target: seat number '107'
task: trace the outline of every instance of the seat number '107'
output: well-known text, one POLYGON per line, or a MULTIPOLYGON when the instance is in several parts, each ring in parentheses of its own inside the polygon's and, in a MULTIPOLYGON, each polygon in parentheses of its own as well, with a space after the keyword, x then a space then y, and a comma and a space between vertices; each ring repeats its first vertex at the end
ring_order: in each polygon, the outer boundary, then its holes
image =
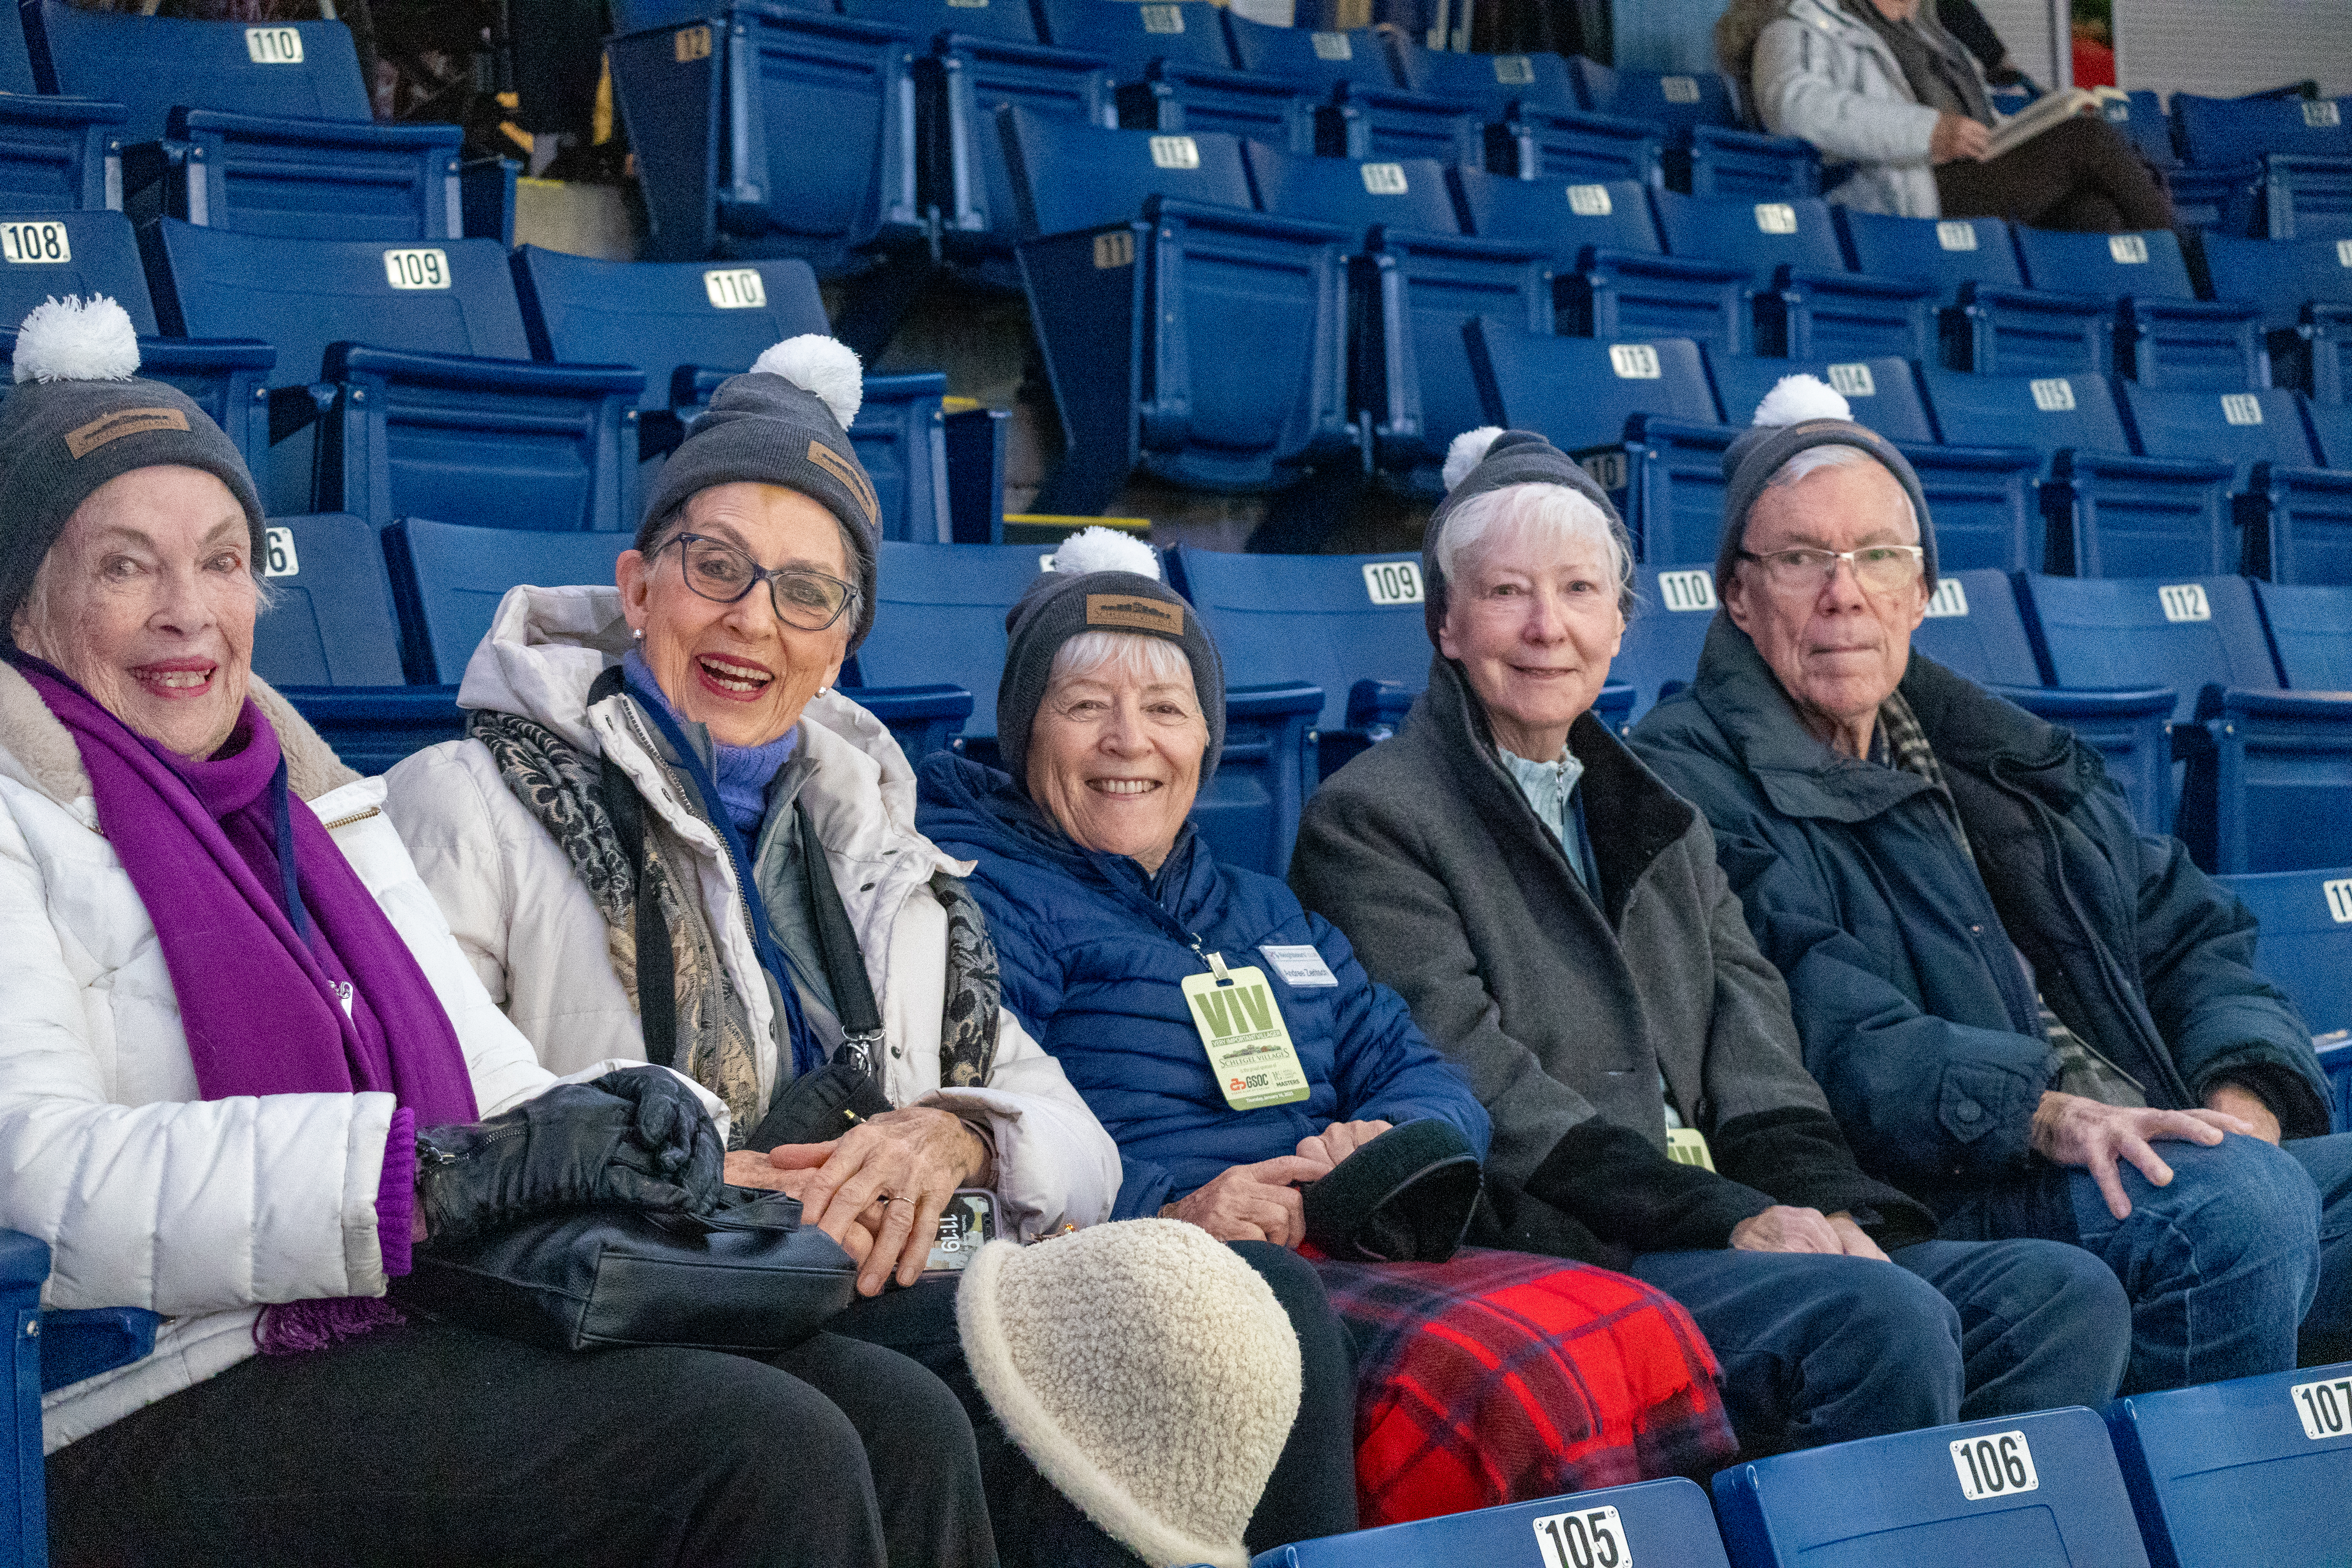
POLYGON ((2306 1436, 2315 1440, 2342 1439, 2352 1433, 2352 1377, 2293 1385, 2289 1394, 2306 1436))
POLYGON ((1964 1496, 1970 1500, 1980 1500, 2038 1489, 2039 1482, 2025 1434, 2020 1431, 1979 1436, 1949 1442, 1949 1449, 1964 1496))
POLYGON ((1615 1508, 1603 1507, 1540 1517, 1532 1521, 1543 1568, 1631 1568, 1634 1559, 1615 1508))

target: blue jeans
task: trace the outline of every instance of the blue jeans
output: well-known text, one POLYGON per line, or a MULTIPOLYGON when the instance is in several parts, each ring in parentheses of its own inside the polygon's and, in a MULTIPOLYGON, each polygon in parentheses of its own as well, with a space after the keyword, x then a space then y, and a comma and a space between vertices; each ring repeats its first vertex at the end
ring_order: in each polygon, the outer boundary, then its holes
POLYGON ((2258 1140, 2231 1134, 2217 1147, 2165 1140, 2157 1148, 2175 1174, 2167 1187, 2156 1188, 2127 1163, 2119 1171, 2133 1214, 2117 1222, 2087 1171, 2043 1165, 2036 1173, 1972 1199, 1944 1219, 1943 1235, 1985 1237, 2030 1235, 2075 1241, 2111 1267, 2132 1302, 2133 1341, 2126 1393, 2166 1389, 2281 1371, 2295 1365, 2298 1328, 2340 1332, 2352 1325, 2352 1134, 2296 1141, 2280 1150, 2258 1140))
POLYGON ((1727 1414, 1749 1456, 2079 1403, 2096 1407, 2114 1396, 2128 1350, 2128 1308, 2112 1274, 2081 1250, 2035 1240, 1977 1244, 1934 1241, 1896 1250, 1890 1264, 1841 1257, 1725 1250, 1658 1253, 1636 1257, 1626 1271, 1664 1290, 1687 1309, 1719 1358, 1727 1414))

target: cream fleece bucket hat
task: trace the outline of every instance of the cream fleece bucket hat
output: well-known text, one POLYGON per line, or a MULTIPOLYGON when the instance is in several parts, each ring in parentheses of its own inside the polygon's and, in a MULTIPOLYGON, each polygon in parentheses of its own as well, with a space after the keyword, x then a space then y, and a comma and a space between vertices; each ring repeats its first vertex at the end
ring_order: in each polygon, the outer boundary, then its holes
POLYGON ((1286 1441, 1299 1404, 1302 1361, 1294 1330, 1268 1285, 1234 1253, 1196 1226, 1177 1220, 1144 1219, 1098 1226, 1026 1247, 1004 1240, 989 1244, 968 1267, 958 1293, 958 1320, 968 1364, 992 1410, 1041 1472, 1097 1524, 1156 1568, 1200 1563, 1247 1568, 1244 1531, 1286 1441))

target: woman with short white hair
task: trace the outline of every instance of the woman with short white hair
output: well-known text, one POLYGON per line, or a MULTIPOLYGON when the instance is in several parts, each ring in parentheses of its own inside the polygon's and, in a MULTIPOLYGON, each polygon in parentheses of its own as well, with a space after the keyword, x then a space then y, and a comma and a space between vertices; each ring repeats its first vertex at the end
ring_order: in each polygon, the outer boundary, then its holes
POLYGON ((2109 1396, 2121 1369, 2121 1301, 2111 1282, 2046 1243, 1997 1247, 1939 1242, 1927 1209, 1859 1170, 1801 1059, 1782 981, 1759 952, 1721 871, 1706 820, 1643 766, 1590 710, 1622 637, 1631 551, 1613 508, 1575 463, 1535 433, 1488 429, 1457 440, 1424 550, 1431 682, 1398 736, 1365 752, 1327 782, 1307 806, 1290 879, 1304 903, 1347 932, 1370 973, 1402 992, 1431 1042, 1466 1071, 1496 1129, 1486 1173, 1492 1214, 1474 1238, 1605 1264, 1660 1288, 1689 1310, 1720 1358, 1733 1428, 1751 1452, 1845 1439, 2109 1396))

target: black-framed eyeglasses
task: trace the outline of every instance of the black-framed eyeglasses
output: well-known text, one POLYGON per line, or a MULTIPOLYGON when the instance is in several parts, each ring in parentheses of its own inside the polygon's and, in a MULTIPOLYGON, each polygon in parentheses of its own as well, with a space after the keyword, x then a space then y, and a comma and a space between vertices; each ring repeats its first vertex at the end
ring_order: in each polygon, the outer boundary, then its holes
POLYGON ((768 584, 772 604, 779 621, 801 630, 820 631, 832 626, 858 601, 859 591, 855 585, 806 567, 792 565, 772 569, 761 567, 748 552, 724 541, 692 533, 679 533, 655 552, 678 545, 684 584, 699 597, 721 604, 738 603, 763 581, 768 584))
POLYGON ((1922 545, 1869 545, 1843 552, 1817 548, 1794 548, 1759 554, 1742 550, 1737 553, 1739 560, 1761 564, 1770 587, 1780 592, 1816 592, 1833 576, 1841 561, 1852 566, 1858 584, 1868 592, 1894 592, 1918 581, 1923 574, 1925 551, 1922 545))

